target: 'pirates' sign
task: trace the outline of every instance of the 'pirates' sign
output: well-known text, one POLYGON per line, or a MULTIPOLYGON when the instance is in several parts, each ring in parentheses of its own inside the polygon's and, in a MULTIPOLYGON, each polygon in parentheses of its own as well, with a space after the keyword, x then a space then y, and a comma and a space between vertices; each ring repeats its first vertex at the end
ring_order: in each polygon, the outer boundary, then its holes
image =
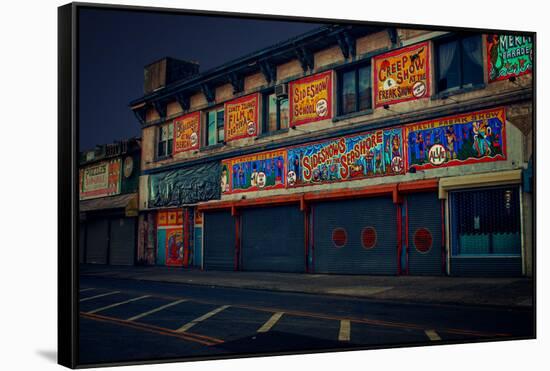
POLYGON ((427 42, 400 49, 374 57, 374 97, 375 107, 378 107, 421 98, 428 97, 430 93, 429 54, 429 46, 427 42))
POLYGON ((290 126, 295 126, 322 120, 327 119, 332 117, 332 71, 328 71, 323 73, 303 78, 289 83, 290 126))
POLYGON ((200 119, 200 113, 199 111, 174 119, 174 153, 177 153, 199 148, 200 119))
POLYGON ((225 140, 229 141, 243 138, 256 136, 258 131, 258 103, 259 101, 258 94, 253 94, 236 99, 229 102, 225 103, 225 115, 224 119, 225 123, 225 140))

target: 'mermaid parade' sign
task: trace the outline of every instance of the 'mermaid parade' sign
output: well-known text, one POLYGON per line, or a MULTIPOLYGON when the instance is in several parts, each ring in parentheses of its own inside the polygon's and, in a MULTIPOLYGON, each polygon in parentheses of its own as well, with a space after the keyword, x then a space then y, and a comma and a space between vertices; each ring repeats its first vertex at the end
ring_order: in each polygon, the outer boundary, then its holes
POLYGON ((531 72, 533 64, 533 42, 531 37, 525 36, 502 35, 491 34, 487 36, 487 57, 489 80, 490 82, 507 79, 513 77, 523 75, 531 72))

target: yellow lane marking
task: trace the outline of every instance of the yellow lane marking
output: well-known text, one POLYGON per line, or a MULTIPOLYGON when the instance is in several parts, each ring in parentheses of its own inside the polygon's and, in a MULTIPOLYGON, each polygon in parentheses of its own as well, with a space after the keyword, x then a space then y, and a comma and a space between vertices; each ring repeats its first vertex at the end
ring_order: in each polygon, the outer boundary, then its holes
POLYGON ((425 330, 425 333, 431 341, 440 341, 441 339, 440 337, 435 330, 425 330))
POLYGON ((340 329, 338 339, 340 341, 350 341, 351 331, 351 324, 350 320, 341 320, 340 323, 340 329))
POLYGON ((277 323, 282 316, 283 316, 284 312, 277 312, 272 315, 257 331, 258 332, 262 333, 267 332, 277 323))
POLYGON ((175 331, 179 333, 184 332, 188 330, 192 327, 201 322, 213 316, 229 307, 229 305, 226 305, 219 307, 212 311, 207 313, 202 316, 199 317, 184 325, 175 331))
POLYGON ((98 298, 115 294, 120 293, 120 291, 112 291, 114 292, 110 292, 93 296, 91 297, 84 298, 79 300, 79 302, 83 302, 94 299, 98 298))
POLYGON ((95 290, 95 288, 83 288, 85 289, 80 289, 79 292, 84 292, 88 291, 95 290))
POLYGON ((139 297, 120 302, 109 305, 96 309, 86 312, 86 313, 90 314, 97 313, 97 312, 109 309, 125 304, 140 300, 151 296, 149 295, 146 295, 139 297))
POLYGON ((183 302, 187 301, 187 299, 182 299, 167 304, 151 310, 137 315, 129 318, 128 317, 127 321, 134 321, 149 315, 160 311, 183 302))

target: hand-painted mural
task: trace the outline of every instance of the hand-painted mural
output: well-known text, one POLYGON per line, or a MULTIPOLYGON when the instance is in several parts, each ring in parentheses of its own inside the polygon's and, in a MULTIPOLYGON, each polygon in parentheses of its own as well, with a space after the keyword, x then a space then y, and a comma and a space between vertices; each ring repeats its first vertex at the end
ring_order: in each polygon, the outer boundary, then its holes
POLYGON ((350 180, 373 177, 400 174, 404 172, 405 167, 403 147, 402 127, 390 129, 383 129, 350 136, 342 137, 288 149, 288 168, 287 179, 289 187, 350 180))
POLYGON ((199 147, 200 135, 200 112, 199 111, 174 119, 174 154, 177 153, 200 148, 199 147))
POLYGON ((166 257, 165 264, 168 266, 182 266, 184 261, 183 234, 183 230, 180 228, 171 228, 166 230, 166 242, 165 246, 166 250, 166 257))
POLYGON ((233 193, 281 188, 285 188, 286 160, 286 149, 281 150, 266 152, 226 160, 222 162, 222 168, 221 187, 223 193, 233 193))
POLYGON ((374 101, 376 107, 427 97, 430 95, 429 50, 429 44, 425 42, 419 44, 404 48, 374 57, 374 101))
POLYGON ((256 136, 258 132, 258 110, 259 94, 252 94, 225 103, 224 124, 225 122, 225 141, 229 141, 243 138, 256 136))
POLYGON ((117 160, 105 161, 84 168, 80 170, 81 174, 79 174, 80 184, 80 198, 81 200, 107 196, 116 195, 120 193, 121 185, 121 159, 115 159, 117 160))
POLYGON ((531 72, 533 64, 533 42, 531 37, 527 36, 501 35, 490 34, 487 37, 487 57, 489 80, 490 82, 507 79, 511 77, 526 74, 531 72))
POLYGON ((405 137, 407 141, 409 166, 414 167, 418 170, 491 161, 505 160, 506 156, 505 108, 493 109, 449 117, 412 124, 405 127, 405 137))
POLYGON ((290 126, 295 126, 321 120, 327 119, 332 117, 332 71, 322 73, 304 78, 289 83, 290 126))

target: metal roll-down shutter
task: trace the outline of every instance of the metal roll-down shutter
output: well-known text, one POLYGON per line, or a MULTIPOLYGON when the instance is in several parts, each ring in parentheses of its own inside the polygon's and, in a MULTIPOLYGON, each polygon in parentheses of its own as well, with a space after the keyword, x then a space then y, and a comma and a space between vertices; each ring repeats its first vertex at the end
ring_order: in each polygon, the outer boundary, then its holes
POLYGON ((304 217, 298 206, 294 205, 289 206, 267 207, 241 210, 241 227, 242 235, 241 242, 242 270, 253 271, 294 272, 305 272, 304 223, 304 217))
POLYGON ((314 271, 320 273, 363 274, 392 275, 397 274, 397 208, 390 197, 379 197, 320 203, 313 205, 313 239, 314 271))
POLYGON ((235 254, 235 220, 229 211, 204 212, 204 267, 208 270, 234 270, 235 254))
POLYGON ((135 239, 136 237, 135 222, 135 218, 130 218, 118 217, 120 218, 111 219, 110 237, 109 263, 112 265, 134 265, 134 255, 136 243, 135 239))
POLYGON ((96 220, 91 220, 87 223, 86 246, 87 249, 86 254, 86 262, 94 264, 106 264, 107 262, 108 243, 109 243, 108 219, 98 219, 96 220))

